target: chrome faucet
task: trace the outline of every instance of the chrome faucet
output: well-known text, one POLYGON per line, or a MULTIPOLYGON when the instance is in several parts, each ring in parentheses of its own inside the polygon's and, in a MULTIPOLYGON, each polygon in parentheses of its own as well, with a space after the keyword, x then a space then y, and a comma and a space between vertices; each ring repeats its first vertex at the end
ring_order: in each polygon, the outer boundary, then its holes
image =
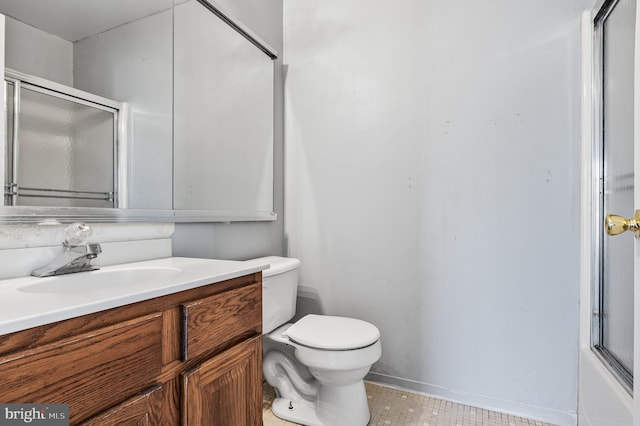
POLYGON ((38 277, 45 277, 85 271, 96 270, 100 268, 90 264, 91 260, 95 258, 102 252, 100 244, 86 242, 87 238, 91 235, 92 231, 91 227, 83 223, 75 223, 65 228, 65 241, 62 243, 64 251, 50 262, 43 266, 32 271, 31 275, 38 277))

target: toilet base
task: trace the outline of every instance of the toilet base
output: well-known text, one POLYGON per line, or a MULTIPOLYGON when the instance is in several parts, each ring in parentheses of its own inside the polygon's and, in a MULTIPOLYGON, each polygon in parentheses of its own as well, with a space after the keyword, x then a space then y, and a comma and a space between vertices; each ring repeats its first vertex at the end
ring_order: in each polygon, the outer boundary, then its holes
POLYGON ((279 418, 308 426, 366 426, 370 419, 370 414, 365 386, 363 380, 370 367, 380 356, 380 345, 379 341, 369 347, 347 352, 354 352, 349 354, 327 351, 321 352, 291 343, 286 334, 288 324, 264 336, 263 375, 267 382, 276 389, 278 397, 272 404, 272 412, 279 418), (335 360, 336 356, 342 356, 341 360, 346 362, 347 369, 326 368, 321 361, 335 360), (355 352, 363 356, 355 362, 355 352))
POLYGON ((314 404, 306 401, 296 401, 294 402, 284 398, 276 398, 272 404, 272 411, 278 418, 308 426, 324 426, 317 417, 314 404))
POLYGON ((370 414, 363 380, 351 385, 343 386, 328 386, 319 384, 318 395, 314 401, 300 400, 294 400, 284 397, 277 397, 272 404, 272 411, 278 418, 308 426, 366 426, 370 419, 370 414))

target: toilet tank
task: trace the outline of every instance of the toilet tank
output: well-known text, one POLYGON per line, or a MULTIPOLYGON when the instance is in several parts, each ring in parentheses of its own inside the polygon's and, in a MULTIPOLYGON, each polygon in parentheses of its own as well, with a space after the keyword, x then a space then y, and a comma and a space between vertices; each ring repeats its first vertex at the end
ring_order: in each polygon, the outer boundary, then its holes
POLYGON ((268 256, 245 261, 251 263, 251 265, 258 265, 269 264, 269 269, 263 270, 262 294, 263 298, 262 303, 263 334, 269 333, 276 328, 288 322, 295 315, 299 269, 301 263, 299 259, 274 256, 268 256))

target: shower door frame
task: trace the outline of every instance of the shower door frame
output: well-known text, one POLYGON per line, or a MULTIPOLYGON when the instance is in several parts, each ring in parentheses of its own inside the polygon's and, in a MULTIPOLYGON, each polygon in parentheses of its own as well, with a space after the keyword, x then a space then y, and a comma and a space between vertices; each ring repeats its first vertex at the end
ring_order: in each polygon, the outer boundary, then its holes
MULTIPOLYGON (((7 68, 5 68, 4 84, 14 83, 14 99, 9 99, 5 90, 5 103, 13 102, 14 109, 13 132, 13 140, 8 140, 8 127, 5 122, 5 143, 13 145, 13 159, 4 159, 4 165, 11 160, 13 172, 12 184, 16 184, 18 158, 19 154, 18 133, 20 102, 20 96, 19 92, 22 87, 43 94, 98 109, 113 114, 114 121, 113 138, 113 189, 113 208, 126 208, 128 204, 127 178, 128 174, 128 118, 129 112, 127 103, 119 102, 71 87, 7 68)), ((4 205, 15 205, 16 193, 11 204, 4 205)), ((6 194, 6 181, 3 185, 6 194)), ((74 198, 73 194, 71 197, 59 197, 62 198, 74 198)), ((74 191, 64 191, 72 194, 74 191)))
POLYGON ((605 264, 603 252, 604 238, 613 238, 605 236, 603 228, 604 216, 611 213, 629 214, 633 212, 604 212, 604 180, 605 176, 604 169, 604 89, 604 27, 606 19, 621 0, 604 0, 599 2, 593 21, 594 30, 593 45, 593 151, 592 155, 593 167, 593 179, 592 194, 594 214, 593 231, 593 243, 592 304, 593 314, 591 324, 591 342, 593 350, 613 375, 629 393, 633 394, 634 373, 628 371, 604 343, 605 339, 604 322, 607 315, 605 311, 603 298, 605 282, 603 274, 605 264))
MULTIPOLYGON (((601 7, 605 4, 605 0, 599 0, 593 9, 584 11, 581 16, 581 121, 580 178, 581 184, 580 201, 580 324, 578 364, 578 382, 577 419, 579 424, 635 425, 640 426, 640 384, 636 383, 635 390, 631 391, 619 381, 593 347, 592 340, 594 308, 599 302, 593 291, 593 284, 598 270, 594 264, 598 259, 596 243, 599 236, 598 190, 599 177, 597 173, 599 157, 593 143, 599 129, 596 125, 597 109, 596 97, 601 95, 594 84, 596 78, 594 62, 596 41, 594 19, 601 7)), ((640 208, 640 51, 639 30, 640 8, 636 8, 634 96, 634 163, 635 209, 640 208)), ((634 380, 640 380, 640 244, 637 238, 635 242, 634 277, 634 296, 634 380)), ((612 212, 629 215, 634 212, 612 212)))

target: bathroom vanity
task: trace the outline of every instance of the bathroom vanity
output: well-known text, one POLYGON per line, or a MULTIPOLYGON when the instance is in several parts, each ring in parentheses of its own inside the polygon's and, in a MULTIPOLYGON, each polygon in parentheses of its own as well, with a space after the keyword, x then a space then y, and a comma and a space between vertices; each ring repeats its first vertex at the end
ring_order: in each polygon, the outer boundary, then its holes
POLYGON ((141 262, 120 276, 148 276, 147 282, 122 286, 113 285, 108 298, 100 288, 74 291, 74 281, 86 276, 86 286, 92 286, 92 277, 119 276, 119 270, 106 267, 99 271, 69 275, 69 282, 60 277, 39 279, 29 278, 0 281, 0 306, 0 328, 0 332, 55 318, 67 318, 0 335, 0 400, 4 403, 69 403, 70 424, 113 425, 256 425, 262 424, 262 287, 261 268, 243 266, 243 262, 190 259, 194 266, 171 257, 167 263, 177 270, 183 264, 184 274, 177 273, 173 279, 154 278, 155 262, 141 262), (50 309, 39 307, 43 315, 31 315, 26 305, 18 316, 7 312, 10 305, 29 297, 36 306, 49 300, 50 309), (201 262, 212 266, 213 274, 196 273, 201 262), (46 284, 52 285, 51 295, 46 293, 46 284), (80 311, 99 310, 76 316, 80 311), (13 303, 5 301, 13 294, 13 303))

